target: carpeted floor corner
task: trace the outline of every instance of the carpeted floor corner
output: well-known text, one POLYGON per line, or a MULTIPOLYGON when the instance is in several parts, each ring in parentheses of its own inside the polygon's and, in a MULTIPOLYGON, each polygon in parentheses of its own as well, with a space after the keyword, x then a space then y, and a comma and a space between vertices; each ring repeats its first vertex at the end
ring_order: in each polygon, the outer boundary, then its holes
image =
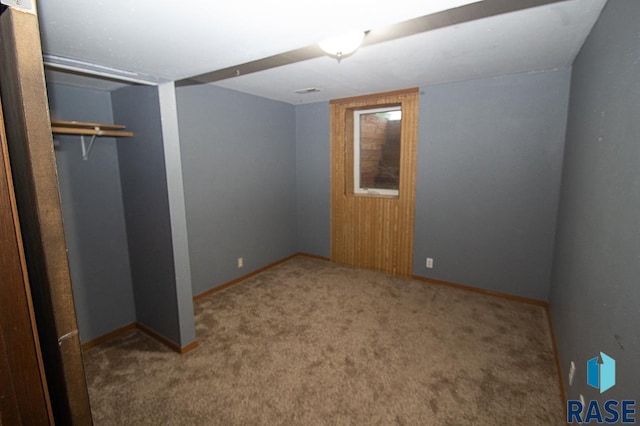
POLYGON ((264 424, 334 425, 339 424, 464 425, 566 425, 545 309, 521 303, 298 256, 248 280, 199 301, 195 304, 198 348, 181 357, 136 330, 85 352, 84 357, 95 425, 241 425, 264 424))

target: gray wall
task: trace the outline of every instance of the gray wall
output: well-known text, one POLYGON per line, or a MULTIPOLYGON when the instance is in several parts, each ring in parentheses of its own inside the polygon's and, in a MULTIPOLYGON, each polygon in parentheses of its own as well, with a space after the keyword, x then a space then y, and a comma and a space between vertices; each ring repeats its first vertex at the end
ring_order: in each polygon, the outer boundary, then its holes
POLYGON ((177 344, 181 345, 170 217, 158 91, 156 87, 130 86, 111 93, 115 121, 135 133, 135 137, 118 140, 118 154, 130 258, 137 320, 177 344))
MULTIPOLYGON (((136 320, 120 181, 116 142, 113 138, 98 138, 87 161, 82 160, 80 136, 53 135, 57 143, 55 149, 64 219, 64 223, 80 337, 83 342, 96 338, 136 320)), ((51 114, 54 119, 113 123, 111 101, 109 92, 51 84, 48 89, 51 114)))
POLYGON ((176 94, 174 82, 165 82, 158 86, 159 103, 162 129, 165 165, 171 227, 173 256, 175 270, 176 294, 180 328, 181 344, 182 348, 195 340, 195 324, 188 241, 182 165, 178 123, 176 94))
POLYGON ((529 73, 422 88, 420 111, 414 261, 414 274, 485 289, 541 300, 548 300, 551 265, 559 191, 570 78, 570 70, 564 69, 550 72, 529 73), (434 269, 425 268, 425 257, 434 257, 434 269))
POLYGON ((296 126, 297 211, 297 246, 299 252, 326 257, 330 257, 330 135, 329 102, 299 105, 295 108, 296 126))
POLYGON ((178 87, 177 96, 180 137, 184 177, 186 210, 193 294, 196 295, 296 252, 296 172, 295 119, 294 106, 213 86, 178 87), (238 257, 244 257, 244 269, 237 268, 238 257))
POLYGON ((640 46, 638 36, 640 32, 640 3, 636 0, 615 0, 607 3, 597 23, 574 63, 558 228, 550 303, 568 397, 574 399, 583 394, 587 400, 640 399, 640 185, 640 46), (601 351, 617 360, 617 385, 603 395, 586 385, 586 361, 601 351), (571 388, 567 382, 569 362, 573 360, 577 364, 576 378, 571 388))

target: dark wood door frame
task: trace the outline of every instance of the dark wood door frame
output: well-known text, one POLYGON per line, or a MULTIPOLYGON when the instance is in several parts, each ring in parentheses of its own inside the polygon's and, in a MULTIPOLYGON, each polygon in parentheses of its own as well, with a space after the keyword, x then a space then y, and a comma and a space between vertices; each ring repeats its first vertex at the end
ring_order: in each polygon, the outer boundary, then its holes
MULTIPOLYGON (((55 424, 76 425, 92 424, 92 420, 81 352, 67 256, 49 114, 37 14, 8 7, 0 13, 0 95, 3 109, 9 160, 22 239, 39 340, 55 424)), ((16 387, 15 392, 19 405, 23 394, 16 387)), ((9 337, 3 328, 3 338, 9 337)), ((16 348, 19 355, 22 348, 16 348)), ((12 375, 16 370, 12 367, 12 375)))
POLYGON ((31 298, 13 189, 11 172, 9 164, 2 109, 0 105, 0 289, 0 423, 9 425, 32 424, 53 424, 53 420, 31 298))

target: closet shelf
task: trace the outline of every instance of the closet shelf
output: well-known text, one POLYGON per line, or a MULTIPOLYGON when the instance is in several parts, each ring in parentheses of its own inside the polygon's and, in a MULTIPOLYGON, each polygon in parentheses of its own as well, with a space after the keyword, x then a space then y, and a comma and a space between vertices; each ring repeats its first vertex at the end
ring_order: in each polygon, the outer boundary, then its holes
POLYGON ((52 132, 56 134, 101 136, 122 137, 133 137, 134 133, 129 131, 125 131, 125 126, 123 125, 85 122, 58 120, 51 120, 52 132))
POLYGON ((52 133, 57 134, 76 135, 80 135, 82 151, 82 159, 87 160, 97 136, 106 137, 133 137, 135 133, 126 130, 124 125, 74 121, 56 120, 51 120, 52 133), (85 135, 92 137, 88 147, 84 138, 85 135))

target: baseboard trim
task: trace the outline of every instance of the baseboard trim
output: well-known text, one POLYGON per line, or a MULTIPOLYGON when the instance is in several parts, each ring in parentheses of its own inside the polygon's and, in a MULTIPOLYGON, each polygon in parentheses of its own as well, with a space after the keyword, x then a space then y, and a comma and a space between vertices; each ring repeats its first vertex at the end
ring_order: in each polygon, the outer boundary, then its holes
POLYGON ((320 260, 331 262, 331 259, 327 257, 317 255, 306 253, 301 252, 297 254, 298 256, 310 258, 320 260))
POLYGON ((546 306, 546 313, 548 321, 551 337, 554 354, 555 361, 558 374, 559 385, 561 394, 562 401, 562 406, 566 408, 566 403, 568 399, 563 374, 555 333, 551 316, 550 306, 546 306))
POLYGON ((164 336, 153 330, 149 327, 141 323, 137 323, 137 328, 142 332, 156 340, 176 352, 180 353, 180 347, 176 344, 164 336))
MULTIPOLYGON (((482 294, 520 302, 543 307, 548 309, 548 302, 541 300, 518 296, 500 292, 450 282, 442 280, 414 275, 411 278, 437 285, 441 285, 482 294)), ((260 268, 250 273, 237 278, 213 288, 194 296, 192 300, 196 301, 208 296, 224 290, 230 287, 254 276, 289 260, 296 257, 304 257, 331 262, 330 258, 302 252, 298 252, 260 268)))
MULTIPOLYGON (((548 321, 556 365, 563 407, 567 400, 567 394, 564 382, 556 338, 548 302, 479 288, 416 275, 411 276, 416 280, 486 295, 539 306, 544 308, 548 321)), ((133 322, 80 345, 83 351, 115 338, 132 330, 137 329, 163 344, 179 354, 185 354, 195 349, 200 344, 196 340, 181 348, 173 342, 146 326, 137 322, 133 322)), ((223 290, 267 270, 298 256, 331 262, 330 258, 312 254, 299 252, 272 263, 243 276, 230 281, 193 297, 194 301, 198 300, 223 290)))
POLYGON ((291 255, 272 263, 267 265, 247 274, 210 289, 203 292, 193 297, 193 300, 196 301, 216 293, 224 290, 230 287, 254 276, 300 255, 299 252, 291 255))
POLYGON ((539 306, 544 308, 548 308, 548 302, 536 299, 513 295, 505 293, 469 286, 450 282, 442 280, 419 276, 417 275, 412 275, 412 278, 421 281, 427 282, 432 284, 445 286, 462 290, 468 291, 485 295, 497 297, 505 299, 539 306))
POLYGON ((133 330, 138 330, 142 332, 172 350, 180 354, 184 354, 194 349, 198 346, 197 340, 195 340, 189 344, 183 347, 181 347, 165 337, 148 327, 138 322, 134 322, 126 325, 99 337, 86 342, 81 345, 81 349, 84 351, 113 339, 133 330))
POLYGON ((549 303, 545 301, 507 294, 499 292, 463 285, 435 279, 413 275, 412 278, 421 281, 427 282, 432 284, 445 286, 490 296, 497 297, 513 301, 516 301, 543 307, 547 318, 551 337, 556 367, 558 374, 559 386, 562 400, 561 403, 564 408, 567 400, 567 395, 558 348, 557 341, 550 312, 549 303))
MULTIPOLYGON (((104 335, 86 342, 81 345, 83 351, 113 339, 132 330, 137 329, 176 352, 181 354, 185 354, 195 349, 198 345, 197 339, 185 346, 181 347, 165 337, 146 326, 138 322, 133 322, 110 332, 104 335)), ((198 300, 223 290, 267 270, 298 256, 301 256, 323 260, 330 261, 330 259, 320 256, 304 253, 296 253, 260 268, 252 272, 197 295, 193 297, 194 302, 198 300)))
POLYGON ((179 353, 182 355, 183 355, 193 350, 199 346, 199 342, 196 340, 194 340, 194 341, 187 345, 181 348, 180 349, 179 353))
POLYGON ((133 322, 128 324, 94 339, 93 339, 81 344, 81 349, 84 351, 103 343, 113 339, 119 336, 137 328, 137 322, 133 322))

